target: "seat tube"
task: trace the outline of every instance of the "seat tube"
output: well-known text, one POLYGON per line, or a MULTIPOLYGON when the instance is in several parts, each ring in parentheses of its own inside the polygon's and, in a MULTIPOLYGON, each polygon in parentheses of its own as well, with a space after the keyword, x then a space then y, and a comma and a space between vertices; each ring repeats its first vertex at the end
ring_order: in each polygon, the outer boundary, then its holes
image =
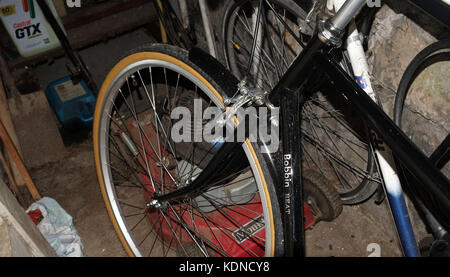
POLYGON ((303 214, 303 186, 301 174, 301 153, 300 138, 301 134, 300 129, 300 118, 301 114, 299 106, 299 93, 286 88, 282 90, 280 102, 281 107, 282 137, 283 162, 282 167, 283 200, 282 213, 284 224, 285 256, 301 257, 305 256, 305 236, 303 214))

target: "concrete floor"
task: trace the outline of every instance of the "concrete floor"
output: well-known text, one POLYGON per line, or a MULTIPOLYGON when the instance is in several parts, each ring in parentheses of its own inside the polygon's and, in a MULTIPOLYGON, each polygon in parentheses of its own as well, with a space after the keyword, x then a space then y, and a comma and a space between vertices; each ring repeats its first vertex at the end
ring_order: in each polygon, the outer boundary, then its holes
POLYGON ((68 147, 66 156, 63 160, 32 170, 31 174, 42 195, 54 198, 73 218, 74 224, 78 231, 84 245, 84 252, 85 256, 98 257, 127 256, 121 245, 110 221, 101 194, 97 179, 94 163, 93 150, 91 139, 90 138, 82 143, 68 147))
MULTIPOLYGON (((121 256, 126 255, 114 231, 106 211, 97 180, 94 164, 92 138, 90 137, 82 142, 67 147, 66 157, 61 161, 30 170, 31 174, 42 194, 56 199, 67 212, 73 216, 75 225, 83 241, 85 255, 94 257, 121 256)), ((371 200, 361 206, 345 206, 341 216, 332 223, 320 222, 306 233, 307 245, 307 255, 312 256, 369 256, 372 252, 371 247, 375 244, 379 246, 381 256, 400 256, 401 252, 396 235, 393 229, 386 201, 380 206, 376 206, 371 200)), ((151 42, 152 38, 145 31, 139 30, 123 36, 81 51, 81 55, 92 72, 95 80, 99 86, 110 68, 118 58, 128 50, 147 42, 151 42)), ((51 81, 66 75, 65 64, 67 59, 58 59, 50 65, 42 65, 34 69, 44 89, 51 81)))
MULTIPOLYGON (((84 142, 68 147, 66 156, 64 160, 31 170, 31 174, 42 194, 56 199, 67 212, 73 216, 75 225, 82 239, 86 256, 97 257, 124 256, 126 255, 114 231, 106 211, 97 180, 94 164, 91 137, 84 142)), ((381 256, 400 256, 401 252, 389 215, 386 202, 380 206, 376 206, 371 200, 361 206, 345 206, 341 215, 333 222, 320 222, 306 233, 307 252, 308 256, 357 256, 362 257, 371 255, 372 251, 368 251, 368 246, 374 243, 379 245, 381 252, 381 256)))
MULTIPOLYGON (((73 216, 75 225, 83 241, 85 249, 85 255, 93 257, 118 256, 126 256, 109 219, 100 191, 94 165, 92 141, 90 135, 81 142, 67 148, 67 156, 62 161, 31 170, 32 176, 43 195, 51 197, 57 200, 67 212, 73 216)), ((139 29, 116 38, 79 51, 80 55, 89 69, 98 87, 102 84, 103 80, 111 68, 126 52, 146 43, 155 42, 145 29, 139 29)), ((49 83, 67 75, 66 65, 70 61, 66 58, 59 58, 48 64, 43 64, 33 69, 39 79, 41 87, 45 89, 49 83)))

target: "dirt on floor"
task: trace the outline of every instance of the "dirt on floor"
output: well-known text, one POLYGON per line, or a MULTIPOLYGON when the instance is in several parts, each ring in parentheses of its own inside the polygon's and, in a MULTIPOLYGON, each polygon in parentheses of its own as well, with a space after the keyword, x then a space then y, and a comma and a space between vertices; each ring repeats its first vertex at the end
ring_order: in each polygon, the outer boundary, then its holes
POLYGON ((94 162, 93 149, 91 140, 90 138, 84 142, 67 147, 67 152, 65 158, 57 162, 48 164, 39 168, 31 170, 31 174, 42 195, 54 198, 73 218, 74 224, 82 240, 84 247, 84 255, 90 257, 126 256, 126 255, 114 230, 103 201, 98 183, 94 162))
MULTIPOLYGON (((88 257, 122 257, 126 255, 109 219, 101 193, 97 178, 94 161, 92 141, 90 137, 83 142, 67 147, 67 152, 65 158, 59 161, 31 170, 31 174, 42 195, 54 198, 74 218, 74 224, 78 231, 84 245, 84 254, 88 257)), ((388 210, 386 202, 379 206, 375 205, 373 199, 362 205, 356 206, 345 206, 341 215, 334 222, 320 222, 306 232, 307 256, 345 256, 349 257, 357 256, 362 257, 371 255, 392 256, 400 256, 401 252, 388 210)))

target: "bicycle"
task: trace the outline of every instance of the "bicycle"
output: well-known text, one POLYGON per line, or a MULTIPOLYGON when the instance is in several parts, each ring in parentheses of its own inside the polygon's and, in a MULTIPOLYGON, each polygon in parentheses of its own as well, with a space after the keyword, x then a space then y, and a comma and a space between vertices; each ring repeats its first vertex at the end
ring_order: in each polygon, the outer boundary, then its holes
MULTIPOLYGON (((109 214, 125 248, 130 255, 195 256, 304 256, 304 214, 303 203, 307 174, 302 174, 301 117, 302 106, 316 89, 339 91, 338 98, 351 103, 357 113, 371 129, 370 144, 378 154, 388 145, 402 165, 412 173, 425 193, 413 196, 422 201, 433 217, 445 228, 449 228, 450 189, 448 180, 409 139, 337 62, 333 50, 339 48, 345 28, 366 2, 362 0, 349 0, 311 36, 307 44, 269 93, 246 86, 246 82, 239 81, 217 61, 195 47, 188 51, 165 45, 146 46, 125 57, 113 68, 102 86, 95 114, 94 133, 95 160, 100 184, 109 214), (180 125, 181 117, 171 117, 174 107, 185 107, 184 111, 204 111, 207 107, 216 106, 222 111, 218 118, 204 120, 190 119, 186 129, 195 139, 211 120, 216 123, 225 116, 235 123, 234 110, 250 103, 258 105, 267 105, 272 112, 274 106, 280 106, 280 117, 267 117, 268 124, 281 126, 279 151, 272 153, 265 151, 270 146, 264 141, 246 136, 245 142, 213 141, 175 142, 168 134, 180 125), (196 103, 195 98, 203 100, 196 103)), ((393 193, 391 183, 385 185, 406 256, 418 256, 417 248, 404 204, 402 192, 393 193)), ((269 1, 260 0, 260 7, 269 1)), ((381 170, 382 178, 386 179, 385 171, 381 170)), ((381 164, 384 169, 391 167, 381 164)))

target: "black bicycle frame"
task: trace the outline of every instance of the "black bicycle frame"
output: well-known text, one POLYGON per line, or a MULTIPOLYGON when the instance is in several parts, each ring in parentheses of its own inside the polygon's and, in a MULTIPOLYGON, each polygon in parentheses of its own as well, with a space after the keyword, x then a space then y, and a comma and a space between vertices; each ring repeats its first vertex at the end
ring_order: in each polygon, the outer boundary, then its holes
MULTIPOLYGON (((450 222, 450 182, 435 166, 432 160, 426 157, 389 117, 341 67, 333 58, 330 52, 331 48, 316 35, 296 59, 270 94, 271 100, 275 102, 279 101, 282 116, 282 128, 283 173, 291 163, 285 161, 287 156, 300 165, 302 149, 298 139, 300 135, 300 111, 308 93, 307 87, 310 81, 316 82, 325 73, 331 88, 340 96, 346 99, 373 131, 377 133, 392 151, 398 161, 416 178, 417 182, 412 182, 413 185, 420 186, 419 191, 423 191, 425 195, 415 196, 421 199, 425 199, 424 204, 440 222, 448 227, 450 222), (291 103, 297 103, 298 100, 301 106, 297 107, 291 103)), ((297 212, 291 213, 290 209, 283 209, 284 215, 285 254, 291 256, 304 256, 304 228, 300 225, 303 221, 302 184, 300 168, 292 168, 292 174, 284 177, 277 185, 285 188, 282 200, 291 207, 297 207, 297 212), (292 176, 292 182, 286 181, 292 176)), ((445 24, 447 24, 439 12, 436 18, 445 24)), ((372 147, 384 147, 371 141, 372 147)), ((429 13, 433 14, 432 9, 426 9, 429 13)), ((444 141, 441 146, 448 147, 444 141)), ((413 1, 416 5, 418 1, 413 1)))
MULTIPOLYGON (((300 131, 300 125, 292 126, 301 120, 298 111, 302 109, 289 104, 290 101, 307 97, 306 84, 311 80, 316 80, 323 77, 323 72, 339 97, 344 97, 373 130, 381 137, 396 157, 415 177, 423 190, 427 192, 434 201, 425 203, 435 217, 440 220, 441 224, 448 224, 450 207, 450 182, 398 127, 389 117, 357 84, 341 67, 330 54, 328 46, 315 36, 284 75, 282 79, 271 93, 271 97, 285 99, 292 97, 289 101, 285 100, 280 101, 281 114, 290 116, 282 118, 281 126, 291 126, 282 132, 288 131, 292 128, 300 131), (300 95, 292 96, 293 91, 300 95), (282 122, 286 119, 290 122, 282 122)), ((297 227, 303 217, 301 209, 295 217, 290 217, 285 209, 285 218, 289 219, 285 224, 285 237, 285 250, 288 255, 304 255, 303 242, 297 241, 304 238, 304 229, 297 227)), ((288 138, 284 133, 282 147, 284 156, 288 155, 297 161, 301 160, 300 154, 302 150, 297 138, 298 134, 291 134, 288 138), (298 141, 292 145, 291 140, 298 141)), ((301 178, 294 179, 291 185, 298 188, 285 193, 290 193, 289 198, 284 197, 292 207, 302 207, 302 187, 301 178)), ((293 176, 301 174, 294 171, 293 176)))
MULTIPOLYGON (((272 91, 269 98, 273 103, 280 106, 281 120, 281 134, 282 168, 277 167, 279 155, 264 154, 271 172, 283 172, 275 184, 277 191, 281 191, 283 195, 278 195, 284 223, 284 255, 291 256, 304 256, 304 243, 305 233, 303 225, 303 187, 301 175, 301 134, 300 130, 301 112, 304 103, 308 96, 308 89, 312 83, 320 82, 325 83, 340 97, 349 102, 371 129, 375 131, 392 151, 394 155, 415 178, 420 189, 428 194, 427 197, 420 195, 421 199, 425 198, 424 204, 441 224, 450 225, 450 182, 388 116, 342 68, 335 60, 331 52, 332 48, 315 35, 292 64, 272 91)), ((223 160, 218 158, 212 160, 196 180, 183 190, 175 191, 166 195, 154 197, 161 201, 168 201, 203 190, 207 188, 204 181, 207 175, 221 167, 223 160)), ((226 157, 230 161, 230 149, 237 149, 232 145, 225 143, 217 153, 217 157, 226 157)), ((222 171, 217 175, 224 176, 222 171)), ((376 148, 381 145, 371 145, 376 148)))

